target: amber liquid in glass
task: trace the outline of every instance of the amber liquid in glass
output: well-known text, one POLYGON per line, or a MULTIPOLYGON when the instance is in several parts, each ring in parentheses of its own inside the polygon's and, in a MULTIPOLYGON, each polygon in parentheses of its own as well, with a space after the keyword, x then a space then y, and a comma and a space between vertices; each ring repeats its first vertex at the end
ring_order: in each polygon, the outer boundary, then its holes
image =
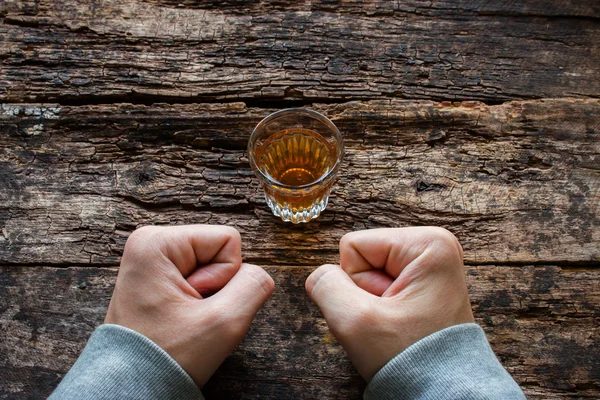
MULTIPOLYGON (((311 184, 328 173, 335 163, 335 150, 321 135, 311 130, 298 128, 281 131, 270 137, 257 151, 257 163, 262 171, 276 181, 284 185, 296 187, 311 184)), ((288 206, 294 210, 310 207, 322 194, 325 188, 316 187, 299 193, 279 193, 271 192, 272 196, 280 206, 288 206)))

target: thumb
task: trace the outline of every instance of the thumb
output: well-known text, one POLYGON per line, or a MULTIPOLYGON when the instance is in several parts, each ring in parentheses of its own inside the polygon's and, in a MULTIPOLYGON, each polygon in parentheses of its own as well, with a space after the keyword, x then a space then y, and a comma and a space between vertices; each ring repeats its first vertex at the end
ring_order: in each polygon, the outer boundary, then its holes
POLYGON ((336 328, 331 324, 344 323, 345 318, 360 310, 371 301, 374 296, 358 287, 346 272, 338 265, 326 264, 313 271, 306 281, 305 287, 310 298, 317 304, 331 328, 336 328))
POLYGON ((205 300, 215 303, 218 308, 225 310, 234 319, 242 321, 249 325, 260 308, 269 299, 273 292, 274 288, 274 282, 270 275, 259 266, 244 263, 230 281, 219 292, 205 300))

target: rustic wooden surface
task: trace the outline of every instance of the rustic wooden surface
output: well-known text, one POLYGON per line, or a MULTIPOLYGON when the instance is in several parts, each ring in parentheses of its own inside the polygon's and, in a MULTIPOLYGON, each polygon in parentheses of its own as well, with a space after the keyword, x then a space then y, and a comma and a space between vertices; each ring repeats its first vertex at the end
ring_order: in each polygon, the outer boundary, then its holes
MULTIPOLYGON (((600 378, 600 334, 598 304, 600 300, 599 271, 564 269, 554 266, 480 266, 467 268, 467 279, 477 320, 489 334, 490 340, 499 357, 531 398, 597 397, 597 383, 600 378)), ((7 355, 0 360, 0 385, 6 398, 25 398, 32 395, 42 397, 47 396, 76 358, 94 327, 102 322, 116 277, 116 269, 89 267, 60 268, 27 266, 1 269, 0 274, 0 321, 3 331, 8 333, 0 343, 0 352, 7 355)), ((276 283, 276 290, 272 299, 259 314, 248 336, 204 390, 208 398, 280 398, 359 398, 363 384, 328 330, 316 307, 305 298, 304 282, 312 267, 267 266, 276 283)))
POLYGON ((0 4, 0 362, 0 399, 45 399, 66 372, 107 309, 124 241, 134 228, 148 224, 218 223, 233 225, 242 233, 244 259, 266 266, 278 285, 274 297, 259 315, 249 335, 217 373, 205 390, 207 398, 313 399, 360 398, 364 385, 304 292, 303 281, 316 265, 337 260, 337 241, 346 232, 366 228, 417 225, 442 225, 456 234, 464 245, 469 286, 476 317, 488 334, 494 350, 531 399, 596 398, 600 396, 600 281, 600 40, 600 6, 594 1, 525 1, 357 2, 199 1, 192 0, 6 1, 0 4), (262 117, 279 108, 305 105, 328 115, 344 134, 347 153, 328 208, 319 220, 299 227, 285 224, 271 216, 244 153, 250 130, 262 117))
POLYGON ((582 95, 597 96, 600 90, 597 68, 600 58, 598 45, 600 8, 595 0, 563 1, 527 1, 523 6, 507 0, 480 3, 473 1, 425 1, 371 2, 357 7, 354 2, 328 1, 321 4, 312 1, 288 2, 169 0, 108 0, 100 1, 6 0, 0 11, 5 15, 0 30, 0 57, 3 63, 3 88, 0 92, 0 101, 21 101, 57 100, 76 103, 94 101, 109 102, 135 100, 148 102, 171 98, 192 101, 215 99, 300 99, 305 100, 338 99, 369 99, 388 96, 414 99, 503 101, 513 99, 582 95))
POLYGON ((600 100, 564 99, 507 103, 491 107, 480 103, 448 104, 391 100, 312 106, 332 118, 345 134, 346 157, 328 209, 320 221, 296 228, 275 219, 268 212, 262 192, 248 164, 245 149, 249 132, 271 109, 248 108, 242 103, 199 105, 113 105, 69 106, 29 104, 4 104, 0 124, 5 132, 2 155, 4 190, 0 197, 4 206, 4 237, 0 244, 0 262, 8 264, 31 263, 117 265, 126 236, 137 226, 154 223, 225 223, 237 227, 245 238, 245 255, 251 262, 313 265, 336 258, 338 241, 344 233, 355 229, 414 224, 441 224, 456 233, 466 249, 466 260, 469 264, 562 262, 591 263, 600 259, 598 201, 600 193, 600 143, 599 138, 600 100))

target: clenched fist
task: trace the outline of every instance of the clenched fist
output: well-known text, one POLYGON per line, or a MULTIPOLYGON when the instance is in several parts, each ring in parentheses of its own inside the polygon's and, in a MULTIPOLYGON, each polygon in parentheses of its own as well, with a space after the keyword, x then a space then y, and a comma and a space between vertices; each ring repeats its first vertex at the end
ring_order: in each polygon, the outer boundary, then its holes
POLYGON ((133 232, 126 244, 115 288, 104 323, 121 325, 143 334, 161 347, 182 366, 201 388, 248 331, 253 318, 272 293, 274 284, 270 276, 258 266, 242 263, 240 235, 235 229, 223 226, 192 225, 172 227, 145 227, 133 232))
POLYGON ((433 227, 416 227, 412 228, 365 230, 344 235, 340 243, 340 265, 323 265, 313 272, 306 281, 306 290, 313 301, 319 306, 332 332, 347 352, 351 360, 365 380, 369 381, 385 364, 408 347, 430 334, 451 326, 474 321, 465 280, 461 246, 455 237, 447 230, 433 227))

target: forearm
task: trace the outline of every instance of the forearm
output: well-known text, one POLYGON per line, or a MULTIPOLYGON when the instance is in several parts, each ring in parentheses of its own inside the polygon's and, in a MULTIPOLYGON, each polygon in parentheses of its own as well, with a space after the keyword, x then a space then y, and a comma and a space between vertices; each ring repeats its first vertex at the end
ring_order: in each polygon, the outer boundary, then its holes
POLYGON ((369 400, 398 399, 429 400, 438 399, 496 399, 501 400, 526 399, 518 385, 501 365, 492 350, 482 329, 477 324, 462 324, 439 331, 419 341, 388 362, 372 379, 365 392, 364 399, 369 400))
POLYGON ((160 347, 144 336, 130 329, 117 325, 102 325, 93 334, 79 358, 49 399, 56 400, 85 398, 90 400, 126 398, 131 399, 167 399, 193 400, 203 399, 200 391, 186 372, 160 347))

